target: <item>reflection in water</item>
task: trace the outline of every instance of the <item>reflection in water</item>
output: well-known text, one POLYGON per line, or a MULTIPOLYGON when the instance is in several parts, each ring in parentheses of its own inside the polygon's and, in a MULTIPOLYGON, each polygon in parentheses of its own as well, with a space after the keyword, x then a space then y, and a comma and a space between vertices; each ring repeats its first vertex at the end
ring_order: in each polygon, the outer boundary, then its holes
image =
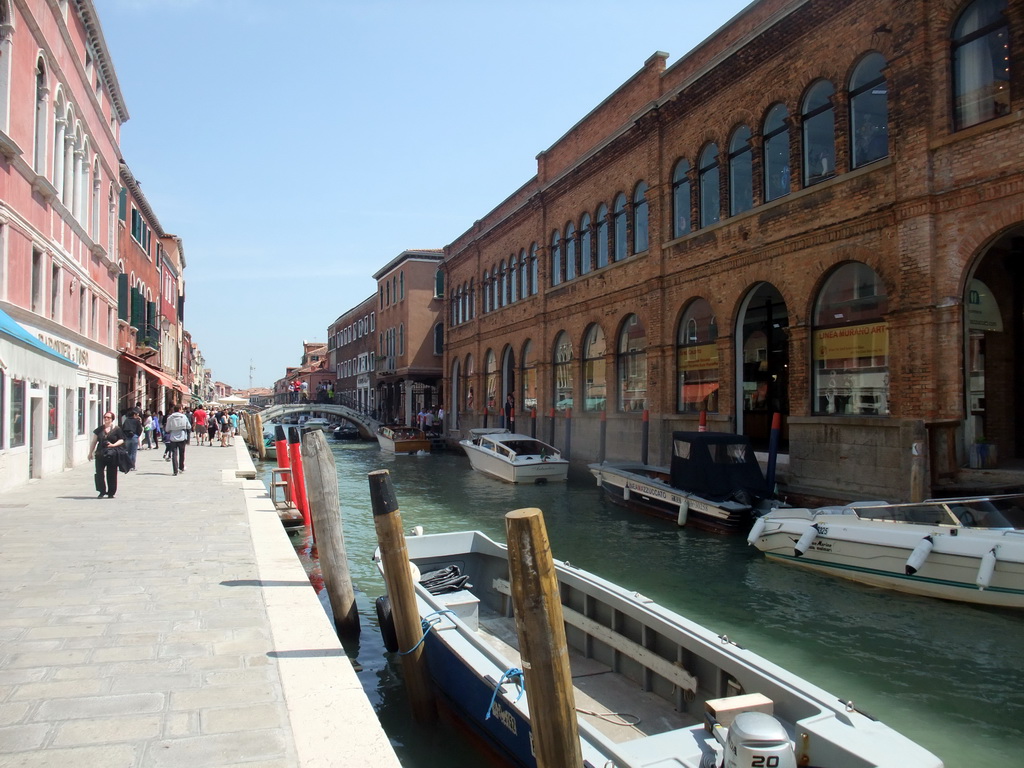
POLYGON ((403 689, 400 660, 383 650, 372 600, 385 590, 371 559, 376 543, 366 474, 381 468, 389 469, 406 530, 421 524, 427 533, 475 529, 504 542, 504 513, 517 508, 538 507, 543 510, 554 555, 649 597, 793 671, 897 729, 939 755, 950 766, 1018 764, 1024 740, 1024 617, 1010 612, 889 593, 766 561, 741 538, 716 536, 632 512, 606 502, 590 475, 570 474, 570 483, 541 486, 509 486, 472 471, 465 456, 455 453, 402 457, 380 453, 375 443, 331 443, 337 463, 345 541, 363 630, 358 642, 345 644, 369 697, 406 768, 490 764, 449 724, 423 729, 412 724, 403 689))

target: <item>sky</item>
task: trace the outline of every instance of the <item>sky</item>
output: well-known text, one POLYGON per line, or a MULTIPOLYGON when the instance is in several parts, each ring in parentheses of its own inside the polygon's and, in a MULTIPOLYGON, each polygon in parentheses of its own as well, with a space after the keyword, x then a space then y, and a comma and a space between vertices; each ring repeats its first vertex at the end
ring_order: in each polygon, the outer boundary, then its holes
POLYGON ((187 261, 185 323, 215 379, 236 388, 270 386, 301 359, 303 340, 326 342, 329 323, 377 291, 372 275, 405 249, 444 248, 536 174, 536 158, 660 51, 668 53, 670 66, 745 7, 749 0, 649 0, 643 4, 617 0, 93 0, 130 118, 121 130, 121 151, 166 233, 181 236, 187 261))

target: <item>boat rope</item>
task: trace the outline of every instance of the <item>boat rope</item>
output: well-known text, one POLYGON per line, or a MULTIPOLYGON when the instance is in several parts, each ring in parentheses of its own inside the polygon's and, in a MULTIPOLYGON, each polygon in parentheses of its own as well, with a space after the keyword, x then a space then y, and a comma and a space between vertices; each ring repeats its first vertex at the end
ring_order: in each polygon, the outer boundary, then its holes
POLYGON ((639 716, 629 713, 607 712, 602 713, 583 709, 577 707, 575 711, 580 714, 596 717, 613 725, 629 726, 632 727, 640 724, 641 720, 639 716))
POLYGON ((505 681, 514 682, 516 686, 518 693, 516 701, 520 699, 524 691, 524 674, 522 670, 517 668, 511 668, 504 672, 496 684, 492 697, 485 716, 485 720, 490 718, 495 704, 498 693, 501 689, 505 681))
POLYGON ((423 632, 418 642, 410 649, 406 651, 399 651, 399 657, 413 653, 424 641, 432 626, 439 623, 443 614, 454 614, 452 610, 443 609, 426 615, 421 620, 421 625, 423 632))

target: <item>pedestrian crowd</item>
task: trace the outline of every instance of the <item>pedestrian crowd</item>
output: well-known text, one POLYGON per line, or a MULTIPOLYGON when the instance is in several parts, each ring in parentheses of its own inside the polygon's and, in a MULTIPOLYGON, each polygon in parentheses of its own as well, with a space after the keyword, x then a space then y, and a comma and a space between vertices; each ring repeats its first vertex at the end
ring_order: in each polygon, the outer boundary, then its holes
POLYGON ((159 450, 161 440, 164 444, 164 460, 170 462, 173 476, 185 472, 185 449, 194 434, 198 445, 230 447, 238 433, 239 415, 232 409, 215 409, 208 411, 201 405, 189 410, 176 403, 165 416, 163 411, 144 410, 137 404, 123 412, 119 424, 115 414, 109 411, 103 414, 102 424, 93 431, 88 456, 89 460, 95 460, 95 485, 99 498, 114 498, 117 491, 118 472, 126 474, 136 470, 138 450, 159 450))

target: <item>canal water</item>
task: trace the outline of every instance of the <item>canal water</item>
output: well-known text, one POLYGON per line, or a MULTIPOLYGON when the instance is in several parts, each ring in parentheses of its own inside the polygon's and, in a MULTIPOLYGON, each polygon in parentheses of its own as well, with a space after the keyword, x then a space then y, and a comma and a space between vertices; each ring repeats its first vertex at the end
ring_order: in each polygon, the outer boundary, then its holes
MULTIPOLYGON (((477 529, 504 543, 504 514, 516 508, 542 508, 554 555, 640 593, 787 668, 883 721, 943 758, 947 767, 1024 765, 1024 615, 890 593, 767 562, 740 537, 724 537, 684 528, 613 505, 605 499, 589 474, 570 476, 570 483, 512 487, 472 471, 465 456, 454 452, 398 457, 380 452, 375 442, 329 442, 337 464, 344 534, 363 629, 358 642, 345 644, 368 695, 405 768, 489 765, 488 760, 448 724, 423 729, 412 723, 402 685, 399 659, 384 651, 372 601, 385 590, 371 558, 376 543, 366 474, 377 469, 389 469, 406 532, 419 525, 428 533, 477 529)), ((300 557, 308 554, 309 544, 296 537, 300 557)))

